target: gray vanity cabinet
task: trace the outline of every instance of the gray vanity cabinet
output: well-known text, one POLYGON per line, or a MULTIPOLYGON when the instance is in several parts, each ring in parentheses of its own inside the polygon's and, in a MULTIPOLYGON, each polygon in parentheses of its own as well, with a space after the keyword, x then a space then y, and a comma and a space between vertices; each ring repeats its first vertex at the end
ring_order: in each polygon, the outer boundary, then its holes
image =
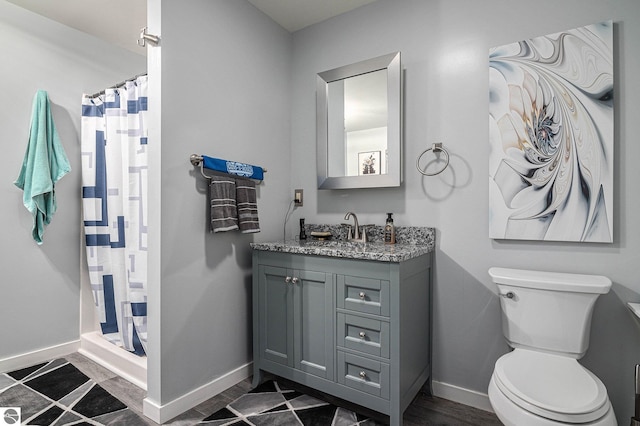
POLYGON ((333 275, 324 272, 295 269, 286 267, 287 262, 282 263, 272 262, 282 266, 262 265, 257 266, 257 274, 260 284, 258 290, 259 345, 260 357, 275 363, 302 371, 323 378, 333 378, 334 354, 333 349, 333 275))
POLYGON ((430 390, 431 362, 430 331, 431 327, 430 286, 431 252, 399 263, 278 252, 254 249, 253 260, 254 387, 261 383, 263 371, 274 374, 388 415, 392 426, 402 425, 402 414, 421 388, 430 390))

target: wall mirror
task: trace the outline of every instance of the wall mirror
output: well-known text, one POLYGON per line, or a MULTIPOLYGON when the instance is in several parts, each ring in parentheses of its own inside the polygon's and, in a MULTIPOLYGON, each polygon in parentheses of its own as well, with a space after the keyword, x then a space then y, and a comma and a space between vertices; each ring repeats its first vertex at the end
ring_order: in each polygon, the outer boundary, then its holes
POLYGON ((318 189, 339 189, 401 186, 402 178, 402 85, 400 51, 375 58, 318 73, 317 78, 317 163, 318 189))

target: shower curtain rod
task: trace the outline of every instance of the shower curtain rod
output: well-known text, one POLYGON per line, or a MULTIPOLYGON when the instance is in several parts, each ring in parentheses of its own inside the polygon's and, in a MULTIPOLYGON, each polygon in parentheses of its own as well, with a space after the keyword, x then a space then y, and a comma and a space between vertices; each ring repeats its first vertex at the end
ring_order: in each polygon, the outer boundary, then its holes
MULTIPOLYGON (((107 88, 113 89, 118 88, 123 86, 129 81, 131 81, 137 79, 137 78, 142 76, 146 76, 147 74, 148 73, 144 72, 126 80, 124 80, 112 86, 111 86, 107 88)), ((105 94, 105 90, 101 90, 101 91, 95 93, 89 96, 89 98, 94 98, 99 96, 105 94)))

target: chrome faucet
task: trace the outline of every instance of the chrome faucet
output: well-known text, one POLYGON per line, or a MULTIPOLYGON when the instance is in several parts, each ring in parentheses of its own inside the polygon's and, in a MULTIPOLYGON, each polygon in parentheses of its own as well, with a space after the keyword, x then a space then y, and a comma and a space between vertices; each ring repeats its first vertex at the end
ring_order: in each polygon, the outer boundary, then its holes
POLYGON ((343 219, 348 220, 353 216, 354 221, 354 225, 349 231, 347 239, 353 241, 367 242, 366 232, 360 232, 358 220, 356 214, 352 212, 348 212, 343 219))

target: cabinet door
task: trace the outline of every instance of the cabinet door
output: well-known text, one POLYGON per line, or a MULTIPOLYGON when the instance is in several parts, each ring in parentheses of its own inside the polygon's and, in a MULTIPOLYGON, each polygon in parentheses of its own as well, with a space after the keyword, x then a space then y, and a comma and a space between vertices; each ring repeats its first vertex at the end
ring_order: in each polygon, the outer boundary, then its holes
POLYGON ((268 360, 293 367, 293 347, 294 343, 293 332, 293 290, 291 286, 291 271, 285 268, 260 265, 259 270, 259 304, 259 319, 260 347, 261 357, 268 360))
POLYGON ((333 274, 329 273, 296 270, 294 274, 298 279, 294 286, 294 343, 295 368, 317 376, 334 380, 334 356, 335 352, 334 331, 334 295, 333 274))

